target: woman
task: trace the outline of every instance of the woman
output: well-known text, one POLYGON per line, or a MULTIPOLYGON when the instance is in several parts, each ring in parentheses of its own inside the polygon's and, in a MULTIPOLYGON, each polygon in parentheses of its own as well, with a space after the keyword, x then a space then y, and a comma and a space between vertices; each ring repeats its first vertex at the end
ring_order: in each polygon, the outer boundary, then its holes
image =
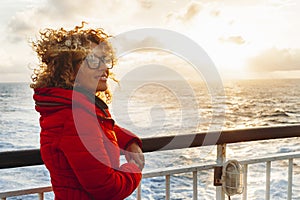
POLYGON ((31 87, 34 91, 35 108, 40 114, 40 124, 41 128, 40 139, 41 156, 50 173, 51 181, 56 200, 114 199, 120 200, 130 195, 137 187, 141 179, 141 171, 144 166, 144 158, 141 148, 141 140, 129 131, 116 125, 111 118, 107 105, 104 101, 109 102, 111 98, 107 84, 108 77, 113 77, 109 70, 116 64, 113 50, 108 40, 109 36, 101 29, 84 29, 84 22, 81 27, 76 27, 72 30, 68 31, 62 28, 58 30, 48 29, 40 32, 40 38, 32 43, 33 48, 37 53, 40 63, 39 68, 34 70, 31 87), (120 166, 120 151, 125 154, 127 162, 120 166))

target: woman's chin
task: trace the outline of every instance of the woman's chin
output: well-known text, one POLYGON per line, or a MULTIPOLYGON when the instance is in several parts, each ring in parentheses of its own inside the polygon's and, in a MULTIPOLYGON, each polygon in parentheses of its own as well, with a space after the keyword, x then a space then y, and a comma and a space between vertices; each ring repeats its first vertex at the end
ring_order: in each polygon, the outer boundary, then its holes
POLYGON ((99 92, 104 91, 108 89, 108 87, 106 83, 105 84, 101 83, 102 84, 98 84, 97 88, 97 92, 99 92))

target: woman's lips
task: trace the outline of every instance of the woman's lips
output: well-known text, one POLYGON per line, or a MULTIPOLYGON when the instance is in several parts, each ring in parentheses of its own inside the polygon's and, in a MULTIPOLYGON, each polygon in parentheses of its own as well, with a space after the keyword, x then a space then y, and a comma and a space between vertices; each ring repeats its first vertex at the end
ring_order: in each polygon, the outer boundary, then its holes
POLYGON ((102 81, 107 81, 107 77, 106 76, 102 76, 98 79, 102 81))
POLYGON ((107 75, 103 75, 101 76, 96 76, 95 78, 100 81, 107 81, 108 77, 107 75))

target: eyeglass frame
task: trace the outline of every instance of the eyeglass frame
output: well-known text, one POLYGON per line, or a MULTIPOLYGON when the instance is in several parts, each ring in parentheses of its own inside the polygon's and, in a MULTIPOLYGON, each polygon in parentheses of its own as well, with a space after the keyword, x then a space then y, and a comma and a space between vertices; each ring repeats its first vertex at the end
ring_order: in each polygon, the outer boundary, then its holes
POLYGON ((97 67, 95 68, 91 67, 91 66, 87 58, 87 57, 84 59, 86 62, 89 69, 99 69, 102 65, 103 64, 105 65, 107 69, 112 69, 114 67, 113 64, 113 59, 111 59, 111 65, 109 65, 104 61, 103 60, 103 59, 105 56, 100 57, 94 54, 92 55, 97 58, 98 58, 99 61, 97 67))

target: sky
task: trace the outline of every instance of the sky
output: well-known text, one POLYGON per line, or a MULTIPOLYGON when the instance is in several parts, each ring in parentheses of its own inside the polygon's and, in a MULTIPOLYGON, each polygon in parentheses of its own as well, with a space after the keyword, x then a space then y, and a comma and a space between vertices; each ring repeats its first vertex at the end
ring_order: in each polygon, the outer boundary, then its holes
MULTIPOLYGON (((0 19, 1 23, 0 30, 0 82, 10 82, 29 81, 32 70, 37 64, 37 57, 30 46, 29 41, 37 37, 39 31, 48 28, 63 28, 70 29, 84 21, 88 22, 88 26, 93 28, 100 27, 112 35, 116 35, 139 28, 162 28, 175 31, 186 36, 202 47, 215 65, 220 75, 224 79, 282 78, 300 78, 300 11, 300 0, 294 0, 156 0, 41 0, 1 0, 0 19)), ((122 59, 124 63, 123 71, 130 70, 130 65, 142 63, 149 63, 153 62, 169 66, 178 65, 180 58, 174 59, 174 55, 170 55, 156 51, 150 52, 143 52, 133 53, 122 59)))

